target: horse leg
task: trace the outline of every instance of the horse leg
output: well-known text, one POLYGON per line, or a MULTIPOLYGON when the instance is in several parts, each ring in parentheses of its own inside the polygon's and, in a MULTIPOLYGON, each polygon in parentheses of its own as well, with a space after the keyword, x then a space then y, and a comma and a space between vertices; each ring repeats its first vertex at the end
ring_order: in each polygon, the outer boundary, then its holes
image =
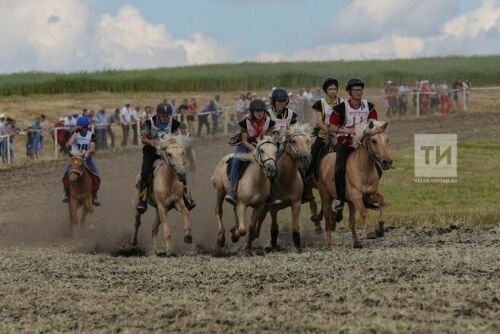
POLYGON ((252 241, 254 240, 255 230, 256 232, 257 218, 258 214, 257 213, 257 209, 252 210, 251 220, 249 226, 247 240, 246 251, 247 255, 251 255, 252 245, 252 241))
POLYGON ((262 209, 259 210, 258 219, 256 229, 254 236, 254 240, 258 238, 260 235, 262 224, 268 211, 267 206, 263 206, 262 209))
POLYGON ((222 219, 223 213, 223 203, 225 194, 224 191, 218 189, 217 191, 217 195, 215 209, 215 214, 218 225, 218 230, 217 245, 220 247, 224 247, 225 243, 225 231, 222 219))
POLYGON ((292 220, 292 237, 295 248, 300 251, 302 249, 301 245, 300 226, 300 216, 301 204, 300 200, 298 201, 292 202, 291 206, 292 220))
POLYGON ((163 224, 163 228, 164 236, 166 247, 166 251, 167 255, 171 255, 173 252, 173 247, 172 236, 169 225, 168 226, 167 216, 167 212, 163 203, 158 202, 157 205, 157 209, 159 216, 160 220, 160 224, 163 224))
POLYGON ((152 231, 153 247, 153 252, 158 255, 162 254, 164 252, 159 252, 157 247, 158 239, 157 241, 159 229, 161 222, 160 217, 157 209, 155 220, 152 227, 152 231))
POLYGON ((385 207, 385 203, 383 195, 377 192, 373 196, 376 201, 380 205, 378 221, 378 228, 376 231, 376 236, 380 238, 384 236, 384 227, 385 219, 384 215, 385 207))
POLYGON ((359 240, 358 237, 356 230, 355 221, 356 208, 354 204, 350 202, 348 202, 349 212, 349 226, 351 231, 353 242, 353 247, 356 248, 362 248, 362 245, 359 240))
POLYGON ((332 218, 331 210, 332 202, 333 201, 330 195, 326 194, 324 194, 321 198, 321 202, 323 214, 326 242, 326 247, 329 248, 333 245, 332 235, 333 225, 334 224, 332 218))
POLYGON ((179 208, 178 210, 182 212, 183 217, 185 234, 184 237, 184 243, 191 244, 192 242, 192 226, 190 222, 189 215, 189 211, 186 207, 183 200, 179 201, 178 202, 179 208))
POLYGON ((277 250, 280 248, 277 241, 279 233, 279 228, 277 218, 277 211, 276 209, 272 209, 270 210, 271 222, 271 227, 270 231, 271 237, 271 249, 273 250, 277 250))
MULTIPOLYGON (((87 215, 93 213, 92 197, 90 196, 85 202, 83 206, 81 222, 81 226, 84 227, 85 225, 87 215)), ((89 229, 93 230, 95 227, 93 223, 91 223, 89 227, 89 229)))
POLYGON ((245 219, 245 212, 246 206, 243 204, 238 202, 236 207, 235 210, 236 218, 236 223, 235 227, 231 230, 232 234, 232 241, 236 243, 239 239, 239 238, 245 235, 247 231, 246 232, 245 219))
POLYGON ((352 201, 354 204, 356 208, 360 213, 363 223, 367 232, 367 238, 370 239, 374 239, 376 238, 375 229, 373 225, 369 223, 368 218, 368 211, 365 206, 364 206, 362 197, 362 193, 356 191, 356 192, 352 194, 352 201))
MULTIPOLYGON (((131 242, 132 246, 137 246, 138 240, 138 230, 142 222, 141 221, 141 214, 137 212, 137 210, 136 209, 135 216, 134 231, 133 236, 131 242)), ((156 225, 156 220, 155 223, 156 225)))

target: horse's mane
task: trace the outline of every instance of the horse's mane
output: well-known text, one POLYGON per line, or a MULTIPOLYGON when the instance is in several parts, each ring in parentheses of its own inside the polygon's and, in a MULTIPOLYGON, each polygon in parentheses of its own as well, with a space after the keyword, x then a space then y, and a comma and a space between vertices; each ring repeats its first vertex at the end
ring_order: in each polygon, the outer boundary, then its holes
POLYGON ((169 146, 174 145, 178 147, 184 148, 186 140, 183 136, 175 135, 171 134, 167 134, 161 139, 160 139, 158 144, 157 149, 162 150, 166 150, 169 146))
MULTIPOLYGON (((243 161, 252 161, 256 160, 256 156, 258 150, 257 149, 252 152, 250 153, 239 153, 234 156, 236 158, 243 161)), ((269 142, 270 141, 275 143, 275 139, 271 136, 264 136, 263 138, 258 140, 256 147, 257 148, 263 143, 265 142, 269 142)))
POLYGON ((354 137, 359 140, 360 140, 366 135, 372 134, 373 133, 377 131, 381 128, 385 126, 388 122, 385 121, 371 120, 368 122, 372 122, 373 126, 372 128, 369 128, 369 123, 364 123, 366 122, 360 123, 358 124, 355 129, 355 133, 354 137))
POLYGON ((308 136, 310 133, 310 126, 307 124, 306 124, 297 123, 290 126, 285 133, 285 136, 289 137, 290 136, 301 135, 308 136))

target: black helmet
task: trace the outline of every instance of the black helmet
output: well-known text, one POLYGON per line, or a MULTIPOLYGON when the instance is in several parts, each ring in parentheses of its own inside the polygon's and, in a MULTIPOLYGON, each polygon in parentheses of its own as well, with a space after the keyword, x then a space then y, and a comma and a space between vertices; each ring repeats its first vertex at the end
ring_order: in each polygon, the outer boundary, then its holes
POLYGON ((322 88, 325 93, 327 92, 327 88, 332 85, 335 85, 337 88, 338 90, 338 80, 334 78, 330 77, 326 77, 328 78, 325 78, 322 84, 322 88))
POLYGON ((266 104, 263 100, 259 99, 255 99, 251 101, 249 105, 249 110, 250 112, 257 111, 266 111, 267 109, 266 104))
POLYGON ((156 111, 157 115, 172 115, 173 111, 172 107, 170 104, 166 103, 160 103, 157 107, 156 111))
POLYGON ((360 87, 364 88, 364 83, 360 78, 356 77, 350 77, 352 78, 348 79, 346 86, 346 91, 349 92, 352 87, 357 86, 362 86, 360 87))
POLYGON ((284 101, 288 102, 289 100, 288 94, 287 91, 281 88, 275 88, 272 92, 271 96, 271 100, 273 104, 277 101, 284 101))

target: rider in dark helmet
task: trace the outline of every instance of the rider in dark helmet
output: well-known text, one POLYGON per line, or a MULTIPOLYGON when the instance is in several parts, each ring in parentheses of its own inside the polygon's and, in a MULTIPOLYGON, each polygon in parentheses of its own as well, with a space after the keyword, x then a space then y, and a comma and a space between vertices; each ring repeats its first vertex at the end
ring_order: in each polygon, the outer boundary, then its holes
POLYGON ((326 145, 328 137, 330 131, 327 126, 329 118, 333 111, 333 108, 344 101, 337 96, 338 90, 338 82, 336 78, 328 77, 322 82, 322 88, 326 96, 313 104, 312 108, 315 110, 317 123, 316 132, 317 133, 316 138, 311 148, 311 162, 306 172, 307 186, 304 191, 309 193, 312 198, 312 187, 311 182, 314 177, 319 165, 320 154, 323 148, 326 145))
MULTIPOLYGON (((140 189, 140 197, 137 209, 138 213, 144 213, 147 208, 148 185, 151 181, 151 177, 153 172, 153 166, 155 161, 161 158, 156 152, 155 146, 158 144, 159 135, 172 133, 176 134, 181 123, 172 117, 173 110, 171 104, 164 102, 157 105, 156 115, 146 120, 145 124, 141 133, 141 141, 144 145, 143 150, 143 159, 141 172, 140 189)), ((195 203, 188 195, 186 184, 186 180, 182 180, 184 187, 184 201, 187 208, 191 210, 195 207, 195 203)))
MULTIPOLYGON (((374 107, 374 104, 362 98, 364 87, 364 82, 360 79, 356 77, 352 77, 347 81, 346 88, 349 98, 335 107, 329 118, 329 122, 332 130, 337 133, 337 145, 335 175, 335 183, 337 198, 335 205, 336 214, 334 219, 338 222, 342 221, 343 213, 343 207, 346 200, 345 190, 346 178, 346 165, 348 157, 357 147, 357 143, 352 137, 355 133, 355 127, 361 123, 367 123, 371 120, 378 120, 377 112, 374 107)), ((374 203, 365 203, 366 207, 374 208, 378 206, 374 203)))
MULTIPOLYGON (((267 108, 265 102, 259 99, 255 99, 250 102, 249 107, 250 115, 238 123, 241 129, 241 142, 236 148, 235 154, 250 152, 254 150, 258 139, 261 134, 269 134, 273 128, 275 124, 266 113, 267 108)), ((234 205, 236 205, 237 193, 237 187, 241 164, 240 160, 235 157, 232 159, 230 177, 231 185, 231 189, 225 197, 225 200, 234 205)), ((272 194, 268 201, 271 204, 277 204, 272 194)))

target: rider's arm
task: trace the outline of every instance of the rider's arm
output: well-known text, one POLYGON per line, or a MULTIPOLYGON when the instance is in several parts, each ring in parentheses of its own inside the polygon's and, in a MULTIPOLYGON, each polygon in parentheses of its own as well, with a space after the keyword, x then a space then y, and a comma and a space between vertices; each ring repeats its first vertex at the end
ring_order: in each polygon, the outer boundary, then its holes
POLYGON ((340 125, 340 113, 339 113, 341 105, 334 107, 334 110, 330 116, 329 121, 329 122, 331 126, 331 131, 335 133, 338 133, 355 134, 355 129, 353 128, 349 128, 341 126, 340 125))
POLYGON ((74 132, 73 133, 68 140, 66 144, 68 146, 72 146, 74 143, 76 139, 76 131, 74 132))
POLYGON ((327 132, 329 131, 328 127, 326 125, 323 121, 323 117, 322 104, 321 100, 318 100, 318 101, 314 103, 312 107, 315 111, 317 123, 318 127, 323 130, 327 132))
POLYGON ((378 120, 378 115, 373 103, 369 102, 368 101, 368 106, 370 111, 369 112, 368 116, 368 120, 378 120))
POLYGON ((242 143, 248 150, 252 151, 256 148, 252 144, 248 142, 248 133, 246 131, 242 131, 241 133, 242 143))

